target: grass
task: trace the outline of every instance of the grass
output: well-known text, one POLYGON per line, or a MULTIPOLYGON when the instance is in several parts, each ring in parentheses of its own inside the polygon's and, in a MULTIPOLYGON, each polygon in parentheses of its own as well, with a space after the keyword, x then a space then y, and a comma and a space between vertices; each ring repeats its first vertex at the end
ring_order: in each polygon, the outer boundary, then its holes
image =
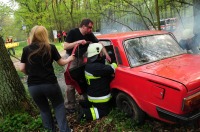
POLYGON ((59 52, 64 50, 63 47, 63 43, 54 43, 54 44, 59 52))
MULTIPOLYGON (((27 42, 25 41, 21 41, 23 42, 20 42, 18 47, 15 47, 15 57, 16 57, 20 59, 22 54, 22 51, 25 46, 27 46, 27 42)), ((62 43, 51 43, 54 44, 59 52, 62 51, 63 51, 63 47, 62 43)))

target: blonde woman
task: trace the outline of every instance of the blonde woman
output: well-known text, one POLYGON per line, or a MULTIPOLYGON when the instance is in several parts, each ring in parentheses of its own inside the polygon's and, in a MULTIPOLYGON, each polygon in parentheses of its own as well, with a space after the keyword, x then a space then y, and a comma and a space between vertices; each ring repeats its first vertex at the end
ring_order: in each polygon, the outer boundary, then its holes
POLYGON ((41 26, 34 26, 31 31, 30 36, 30 44, 27 46, 23 48, 23 53, 22 53, 20 70, 29 76, 27 81, 30 94, 37 105, 39 107, 44 127, 49 130, 52 131, 56 131, 55 126, 52 115, 50 106, 48 102, 49 99, 55 111, 55 114, 60 132, 69 132, 70 130, 67 124, 66 118, 66 114, 64 104, 64 100, 62 95, 61 90, 58 84, 57 79, 54 73, 53 65, 52 64, 54 60, 60 65, 62 66, 68 63, 73 60, 74 60, 74 56, 72 55, 70 56, 66 59, 62 59, 59 53, 54 45, 50 44, 48 37, 48 32, 45 27, 41 26))

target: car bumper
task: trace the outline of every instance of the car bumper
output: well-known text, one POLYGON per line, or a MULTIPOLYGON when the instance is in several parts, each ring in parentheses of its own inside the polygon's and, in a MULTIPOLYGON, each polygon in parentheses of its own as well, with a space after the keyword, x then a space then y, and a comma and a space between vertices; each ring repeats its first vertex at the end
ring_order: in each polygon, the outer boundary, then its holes
POLYGON ((163 109, 158 107, 156 107, 156 109, 160 118, 162 118, 166 120, 170 120, 169 121, 178 123, 183 122, 187 122, 194 121, 200 119, 200 110, 197 110, 191 113, 183 115, 178 115, 163 109))

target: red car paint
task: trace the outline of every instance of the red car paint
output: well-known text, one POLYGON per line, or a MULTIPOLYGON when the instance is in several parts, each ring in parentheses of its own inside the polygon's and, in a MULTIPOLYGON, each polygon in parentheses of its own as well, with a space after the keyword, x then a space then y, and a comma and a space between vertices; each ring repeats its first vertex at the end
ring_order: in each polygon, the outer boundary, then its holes
MULTIPOLYGON (((117 55, 115 50, 115 55, 120 56, 121 64, 118 63, 118 67, 115 73, 115 77, 110 86, 112 90, 116 90, 120 92, 124 92, 131 97, 144 112, 153 117, 163 121, 169 122, 188 121, 195 120, 200 118, 200 96, 199 98, 200 90, 200 55, 184 54, 164 59, 146 64, 134 67, 130 67, 126 52, 123 45, 124 41, 133 38, 142 37, 161 34, 170 34, 164 31, 139 31, 135 32, 121 33, 112 34, 108 34, 98 36, 99 42, 109 40, 115 48, 117 46, 119 53, 118 51, 117 55), (187 111, 183 111, 183 103, 184 99, 195 94, 198 94, 195 107, 187 111), (165 111, 164 114, 169 115, 177 119, 176 121, 165 118, 158 114, 157 106, 158 107, 165 111), (191 114, 194 110, 198 112, 194 114, 191 114), (190 114, 192 115, 186 116, 187 114, 190 114), (192 118, 195 116, 197 118, 192 118), (184 118, 183 120, 182 115, 184 118)), ((119 62, 118 58, 115 59, 119 62)))

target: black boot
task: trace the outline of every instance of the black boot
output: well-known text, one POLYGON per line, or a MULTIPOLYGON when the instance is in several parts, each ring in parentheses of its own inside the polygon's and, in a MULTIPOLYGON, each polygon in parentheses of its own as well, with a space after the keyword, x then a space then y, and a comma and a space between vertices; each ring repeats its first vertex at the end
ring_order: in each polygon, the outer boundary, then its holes
POLYGON ((77 118, 76 121, 78 123, 80 123, 81 120, 84 119, 84 115, 85 116, 83 108, 79 105, 77 118))

